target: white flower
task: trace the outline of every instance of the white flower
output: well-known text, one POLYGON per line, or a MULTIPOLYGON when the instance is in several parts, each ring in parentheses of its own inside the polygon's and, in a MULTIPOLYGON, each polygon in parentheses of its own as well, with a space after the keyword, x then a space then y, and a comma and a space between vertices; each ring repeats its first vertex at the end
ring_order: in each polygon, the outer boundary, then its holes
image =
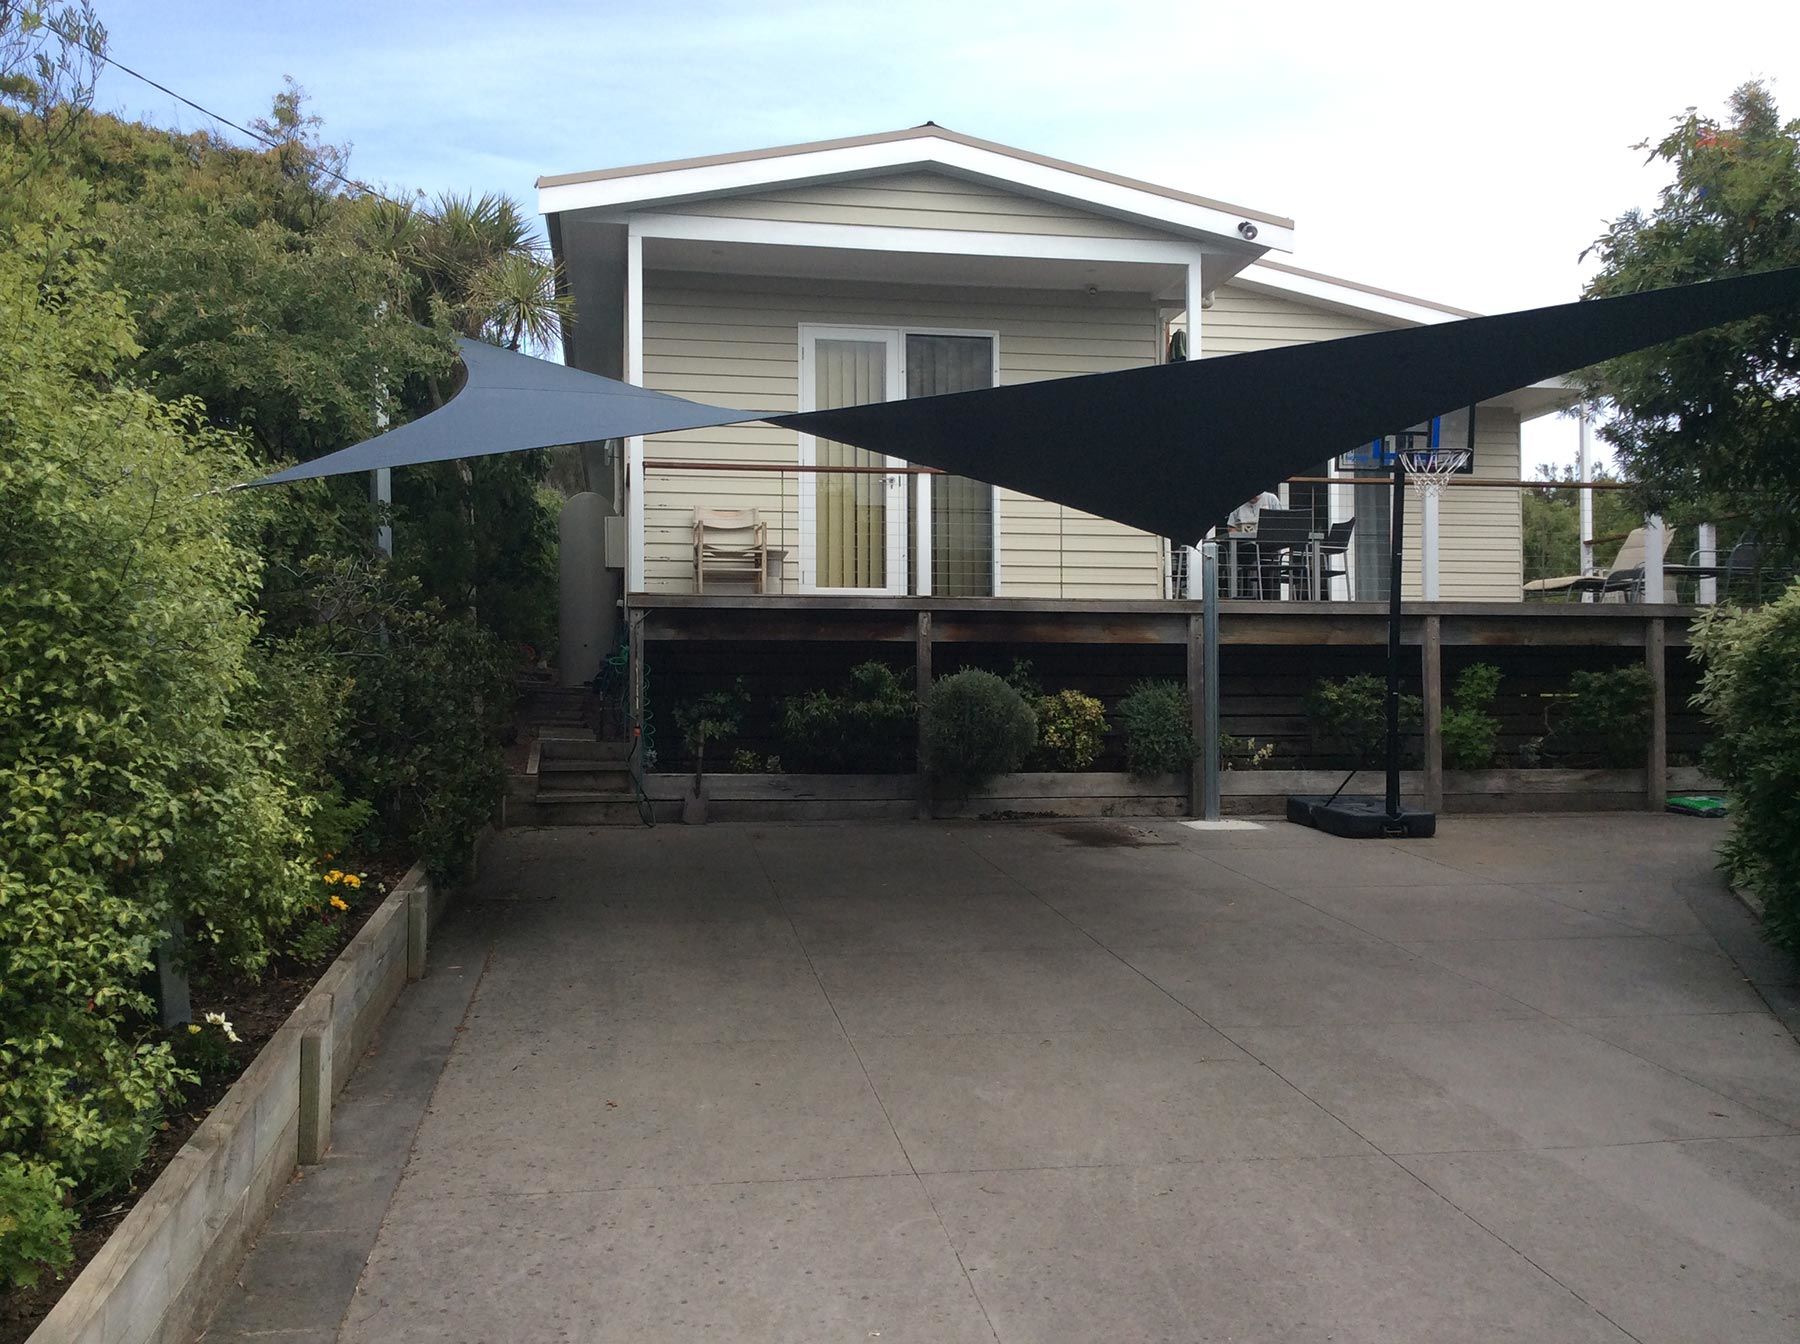
POLYGON ((236 1033, 231 1022, 220 1012, 206 1012, 203 1017, 207 1024, 219 1027, 229 1042, 239 1043, 240 1039, 236 1033))

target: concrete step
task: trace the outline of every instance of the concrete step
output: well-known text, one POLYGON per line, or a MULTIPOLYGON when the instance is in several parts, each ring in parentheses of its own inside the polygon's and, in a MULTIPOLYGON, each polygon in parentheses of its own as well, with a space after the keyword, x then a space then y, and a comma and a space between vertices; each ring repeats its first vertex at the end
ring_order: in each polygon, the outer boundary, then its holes
MULTIPOLYGON (((636 826, 644 824, 634 795, 572 793, 553 794, 532 800, 506 800, 503 806, 504 826, 636 826)), ((654 816, 659 823, 679 820, 680 801, 660 801, 654 804, 654 816)))
POLYGON ((571 793, 584 794, 600 793, 630 796, 632 792, 629 773, 625 771, 601 772, 583 770, 579 771, 542 774, 537 776, 537 796, 550 794, 563 795, 571 793))

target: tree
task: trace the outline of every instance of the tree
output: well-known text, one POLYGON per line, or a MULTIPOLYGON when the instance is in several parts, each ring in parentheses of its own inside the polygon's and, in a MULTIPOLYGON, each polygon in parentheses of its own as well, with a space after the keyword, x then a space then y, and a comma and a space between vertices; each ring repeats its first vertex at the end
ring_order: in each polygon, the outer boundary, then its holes
MULTIPOLYGON (((1640 483, 1640 507, 1654 513, 1685 505, 1693 517, 1744 515, 1767 545, 1800 553, 1800 309, 1791 308, 1710 330, 1605 363, 1581 375, 1589 396, 1610 398, 1617 415, 1600 430, 1626 475, 1640 483)), ((1602 262, 1586 296, 1602 297, 1800 264, 1800 121, 1782 122, 1773 95, 1753 81, 1731 95, 1729 119, 1722 122, 1687 111, 1655 146, 1640 146, 1674 171, 1653 212, 1626 211, 1589 248, 1602 262)))
MULTIPOLYGON (((1521 493, 1525 581, 1576 574, 1579 570, 1579 490, 1567 487, 1578 480, 1577 468, 1569 463, 1556 468, 1546 464, 1538 468, 1539 483, 1521 493)), ((1593 517, 1597 564, 1607 563, 1620 538, 1643 521, 1631 492, 1620 490, 1592 490, 1593 517)), ((1594 481, 1616 481, 1611 470, 1601 465, 1592 472, 1594 481)))

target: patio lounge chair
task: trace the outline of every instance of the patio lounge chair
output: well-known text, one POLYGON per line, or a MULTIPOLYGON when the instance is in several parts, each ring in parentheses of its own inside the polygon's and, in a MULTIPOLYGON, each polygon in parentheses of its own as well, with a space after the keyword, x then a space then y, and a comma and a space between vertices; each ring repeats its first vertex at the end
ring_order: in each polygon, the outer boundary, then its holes
MULTIPOLYGON (((1567 576, 1534 580, 1522 585, 1526 593, 1561 593, 1570 598, 1582 593, 1592 593, 1604 600, 1610 597, 1621 601, 1644 600, 1643 588, 1648 531, 1641 527, 1632 530, 1622 542, 1609 567, 1595 574, 1567 576)), ((1662 600, 1667 600, 1667 580, 1662 600)))

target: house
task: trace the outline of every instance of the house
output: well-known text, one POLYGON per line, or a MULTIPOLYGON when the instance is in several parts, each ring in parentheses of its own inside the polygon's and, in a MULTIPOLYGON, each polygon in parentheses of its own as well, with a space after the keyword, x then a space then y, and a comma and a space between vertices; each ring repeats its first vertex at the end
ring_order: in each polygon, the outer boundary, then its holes
MULTIPOLYGON (((1132 368, 1196 349, 1204 357, 1461 318, 1464 311, 1292 266, 1292 220, 988 142, 930 124, 884 134, 540 178, 538 199, 575 308, 564 354, 573 366, 713 403, 783 412, 1132 368)), ((768 554, 762 576, 737 587, 763 593, 1123 601, 1183 597, 1186 538, 1162 539, 1076 510, 758 423, 625 442, 609 492, 624 519, 623 589, 633 597, 696 592, 696 512, 754 509, 768 554)), ((1522 578, 1520 503, 1515 489, 1448 489, 1440 505, 1440 598, 1518 601, 1522 578)), ((1281 490, 1288 507, 1309 509, 1318 525, 1356 519, 1346 570, 1326 596, 1369 600, 1385 596, 1389 496, 1386 472, 1348 470, 1331 460, 1281 490)), ((1567 404, 1562 388, 1545 384, 1479 406, 1472 474, 1496 481, 1520 478, 1520 422, 1567 404)), ((1422 589, 1415 547, 1405 580, 1411 596, 1422 589)), ((1445 426, 1448 441, 1462 444, 1467 422, 1445 426)), ((1106 471, 1105 444, 1094 444, 1093 470, 1106 471)))

